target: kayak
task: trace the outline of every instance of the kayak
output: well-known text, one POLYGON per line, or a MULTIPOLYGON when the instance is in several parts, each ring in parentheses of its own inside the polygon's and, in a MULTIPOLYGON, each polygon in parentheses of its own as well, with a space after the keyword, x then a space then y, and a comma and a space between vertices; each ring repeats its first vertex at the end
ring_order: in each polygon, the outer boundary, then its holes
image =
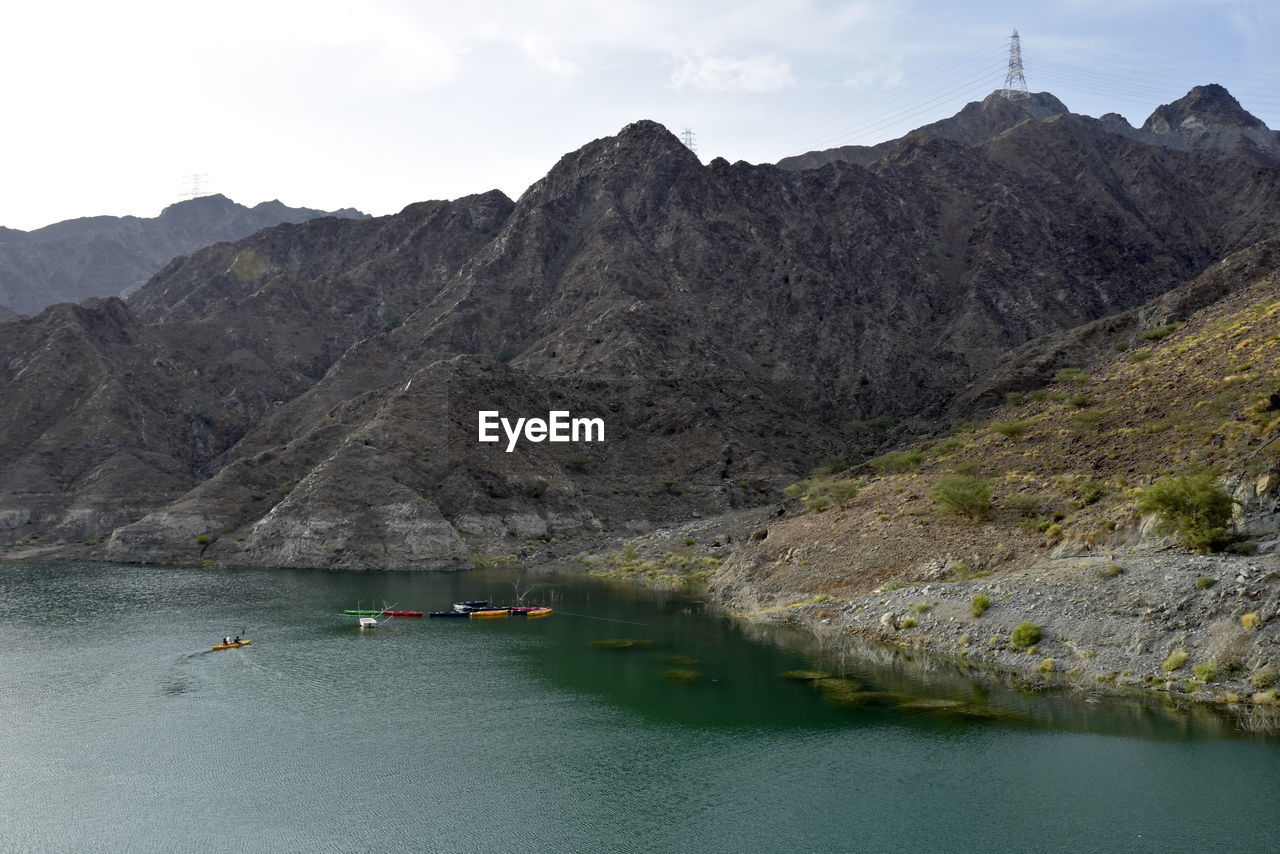
POLYGON ((472 612, 459 611, 453 610, 455 611, 437 611, 429 612, 428 616, 435 618, 469 618, 472 612))
POLYGON ((383 615, 395 617, 423 617, 424 613, 420 611, 404 610, 387 610, 381 612, 383 615))
POLYGON ((379 616, 385 612, 381 610, 372 610, 366 609, 362 610, 352 609, 348 609, 341 612, 345 615, 358 616, 379 616))
POLYGON ((246 639, 239 642, 234 642, 226 644, 216 644, 211 647, 211 651, 226 650, 224 649, 236 648, 249 645, 252 643, 252 639, 246 639))
POLYGON ((532 619, 542 618, 550 616, 552 613, 552 609, 548 607, 549 608, 541 608, 530 611, 526 614, 527 618, 532 619))
POLYGON ((468 616, 472 619, 484 619, 505 618, 510 616, 510 611, 507 609, 488 609, 484 610, 475 610, 468 612, 468 616))

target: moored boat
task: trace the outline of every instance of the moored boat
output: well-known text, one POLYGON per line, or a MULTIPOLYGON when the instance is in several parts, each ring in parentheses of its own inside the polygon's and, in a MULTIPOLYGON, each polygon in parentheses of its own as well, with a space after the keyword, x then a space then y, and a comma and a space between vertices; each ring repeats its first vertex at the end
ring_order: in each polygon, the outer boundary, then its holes
POLYGON ((211 651, 215 651, 241 647, 252 644, 252 639, 246 639, 241 641, 222 644, 216 644, 211 647, 211 651))
POLYGON ((465 600, 460 602, 454 603, 454 610, 462 612, 469 612, 489 609, 490 605, 489 600, 465 600))
POLYGON ((450 611, 437 611, 429 612, 427 616, 434 618, 444 618, 448 617, 455 618, 470 618, 470 612, 464 611, 452 610, 450 611))
POLYGON ((475 610, 469 612, 470 619, 492 619, 509 617, 511 613, 509 609, 503 608, 491 608, 493 609, 475 610))
POLYGON ((381 610, 367 609, 345 609, 342 613, 349 616, 371 616, 375 617, 389 612, 385 612, 381 610))
POLYGON ((408 610, 386 610, 379 613, 386 616, 399 617, 423 617, 425 612, 408 610))
POLYGON ((542 607, 529 611, 526 616, 530 619, 544 618, 550 616, 554 611, 548 607, 542 607))

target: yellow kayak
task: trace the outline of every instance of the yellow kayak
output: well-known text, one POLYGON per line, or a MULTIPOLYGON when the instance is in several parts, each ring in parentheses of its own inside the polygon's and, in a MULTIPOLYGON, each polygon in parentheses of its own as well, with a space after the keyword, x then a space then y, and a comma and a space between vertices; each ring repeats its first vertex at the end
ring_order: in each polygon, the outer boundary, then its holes
POLYGON ((505 618, 510 616, 510 611, 506 609, 489 609, 487 610, 476 610, 469 612, 470 619, 486 619, 505 618))
POLYGON ((239 642, 234 642, 226 644, 219 644, 211 646, 211 651, 216 651, 250 645, 252 643, 252 639, 246 639, 239 642))

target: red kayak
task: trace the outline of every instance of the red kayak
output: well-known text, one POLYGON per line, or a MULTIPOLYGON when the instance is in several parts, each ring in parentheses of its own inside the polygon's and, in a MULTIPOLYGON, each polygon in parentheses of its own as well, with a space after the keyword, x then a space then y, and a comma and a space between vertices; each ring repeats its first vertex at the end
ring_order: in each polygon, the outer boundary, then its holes
POLYGON ((406 610, 385 610, 381 612, 383 615, 395 617, 423 617, 425 612, 406 610))

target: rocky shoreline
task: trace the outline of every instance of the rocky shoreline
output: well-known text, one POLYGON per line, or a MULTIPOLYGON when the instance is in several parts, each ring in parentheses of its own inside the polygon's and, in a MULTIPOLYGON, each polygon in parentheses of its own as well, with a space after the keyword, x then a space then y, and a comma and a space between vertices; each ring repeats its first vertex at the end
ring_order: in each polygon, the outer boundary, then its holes
POLYGON ((1280 681, 1280 559, 1273 557, 1203 556, 1172 552, 1047 558, 1025 568, 976 579, 912 584, 846 598, 817 596, 753 608, 745 607, 741 591, 716 596, 720 603, 745 620, 794 624, 816 632, 855 636, 966 662, 990 665, 1017 678, 1027 687, 1085 693, 1153 692, 1226 707, 1248 728, 1274 732, 1280 725, 1276 687, 1280 681), (1033 626, 1023 638, 1015 634, 1023 624, 1033 626), (986 608, 974 606, 984 596, 986 608))

